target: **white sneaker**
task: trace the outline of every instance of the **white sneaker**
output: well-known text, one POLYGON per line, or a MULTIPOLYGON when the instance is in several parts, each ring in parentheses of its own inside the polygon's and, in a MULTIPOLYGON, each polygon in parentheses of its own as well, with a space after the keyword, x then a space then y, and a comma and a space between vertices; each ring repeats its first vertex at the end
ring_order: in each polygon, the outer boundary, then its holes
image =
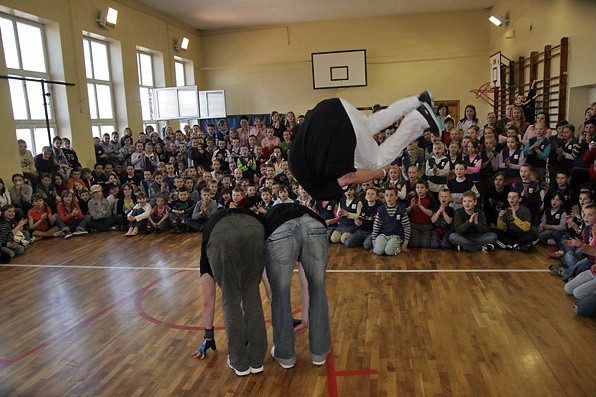
POLYGON ((264 368, 261 364, 261 366, 256 368, 250 367, 249 370, 251 374, 255 374, 260 373, 264 371, 264 368))
POLYGON ((69 233, 71 232, 67 233, 66 233, 64 237, 64 239, 68 239, 73 236, 73 233, 69 233))
POLYGON ((280 361, 275 355, 274 353, 275 349, 275 346, 272 346, 271 351, 271 356, 279 363, 282 368, 287 369, 293 368, 295 364, 285 364, 280 361))
MULTIPOLYGON (((250 374, 251 372, 251 368, 248 369, 244 371, 240 371, 236 369, 231 365, 229 356, 228 354, 227 361, 227 365, 234 371, 237 376, 245 376, 250 374)), ((261 369, 262 371, 262 366, 261 369)))
POLYGON ((72 234, 77 235, 81 235, 88 234, 89 232, 85 230, 81 229, 78 229, 72 234))
POLYGON ((64 237, 65 234, 61 231, 58 231, 53 233, 53 237, 64 237))

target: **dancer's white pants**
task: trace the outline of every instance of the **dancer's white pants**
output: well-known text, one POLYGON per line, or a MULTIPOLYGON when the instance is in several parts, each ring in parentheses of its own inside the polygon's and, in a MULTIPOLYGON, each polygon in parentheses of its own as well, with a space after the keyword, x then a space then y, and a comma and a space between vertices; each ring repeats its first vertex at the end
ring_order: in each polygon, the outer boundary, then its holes
POLYGON ((355 167, 359 169, 377 169, 388 165, 399 156, 409 143, 421 136, 423 132, 429 125, 425 118, 417 111, 412 111, 422 104, 417 97, 413 96, 396 101, 385 109, 368 116, 364 114, 347 101, 340 99, 352 123, 357 138, 354 160, 355 167), (387 139, 379 146, 373 136, 397 121, 406 115, 396 132, 387 139))

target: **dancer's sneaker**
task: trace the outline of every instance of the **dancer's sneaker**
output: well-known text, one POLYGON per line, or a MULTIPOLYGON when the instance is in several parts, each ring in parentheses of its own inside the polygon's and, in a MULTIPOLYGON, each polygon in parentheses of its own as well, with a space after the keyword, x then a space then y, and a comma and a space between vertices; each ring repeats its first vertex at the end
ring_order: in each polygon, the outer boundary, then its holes
POLYGON ((433 96, 431 91, 427 90, 423 92, 418 96, 418 100, 421 102, 426 103, 432 108, 434 105, 433 96))
POLYGON ((441 133, 441 129, 431 107, 428 103, 424 103, 416 109, 424 118, 428 122, 429 128, 436 137, 440 137, 441 133))

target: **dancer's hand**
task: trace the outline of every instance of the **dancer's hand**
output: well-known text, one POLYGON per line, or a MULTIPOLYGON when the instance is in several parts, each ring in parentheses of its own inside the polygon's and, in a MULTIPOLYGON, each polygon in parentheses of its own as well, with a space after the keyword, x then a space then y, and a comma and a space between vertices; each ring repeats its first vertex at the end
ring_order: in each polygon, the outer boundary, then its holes
POLYGON ((203 359, 206 357, 207 353, 210 348, 214 351, 218 350, 217 349, 216 346, 215 339, 204 339, 203 343, 202 344, 199 349, 198 349, 192 354, 192 358, 195 359, 203 359))

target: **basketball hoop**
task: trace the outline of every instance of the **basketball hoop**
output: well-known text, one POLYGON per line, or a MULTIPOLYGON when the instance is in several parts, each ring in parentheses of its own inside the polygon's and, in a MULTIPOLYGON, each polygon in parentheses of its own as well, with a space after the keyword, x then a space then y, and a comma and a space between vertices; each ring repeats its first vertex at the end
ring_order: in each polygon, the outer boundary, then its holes
POLYGON ((480 99, 492 106, 494 107, 494 100, 491 96, 487 95, 494 92, 494 89, 491 83, 492 82, 486 82, 476 89, 472 89, 470 92, 474 93, 476 98, 476 99, 480 99))

